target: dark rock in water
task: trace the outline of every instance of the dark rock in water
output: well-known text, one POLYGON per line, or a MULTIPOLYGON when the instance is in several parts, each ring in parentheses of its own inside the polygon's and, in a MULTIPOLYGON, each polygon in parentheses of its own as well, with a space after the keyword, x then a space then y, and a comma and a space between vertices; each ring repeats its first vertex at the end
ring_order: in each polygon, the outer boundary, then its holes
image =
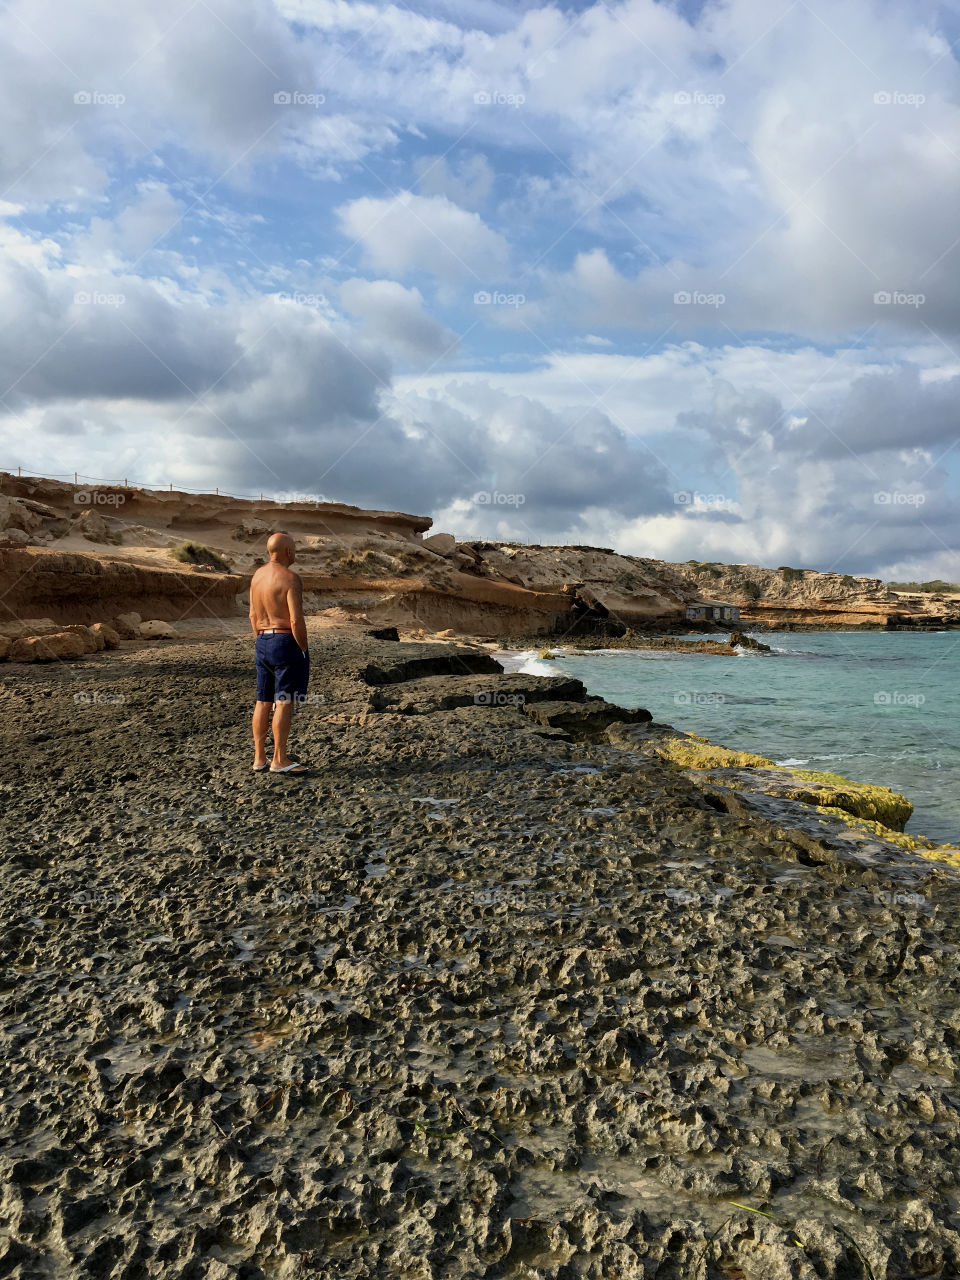
POLYGON ((761 652, 772 652, 771 646, 757 640, 753 637, 745 633, 737 631, 731 633, 729 642, 732 647, 743 648, 761 652))
POLYGON ((399 635, 397 627, 385 627, 383 628, 376 628, 366 631, 366 634, 373 639, 385 641, 399 642, 399 635))
POLYGON ((561 728, 574 735, 592 737, 602 735, 612 725, 618 723, 644 723, 652 720, 651 712, 643 709, 626 709, 597 698, 587 698, 584 702, 562 701, 541 701, 524 707, 525 713, 537 723, 548 727, 561 728))

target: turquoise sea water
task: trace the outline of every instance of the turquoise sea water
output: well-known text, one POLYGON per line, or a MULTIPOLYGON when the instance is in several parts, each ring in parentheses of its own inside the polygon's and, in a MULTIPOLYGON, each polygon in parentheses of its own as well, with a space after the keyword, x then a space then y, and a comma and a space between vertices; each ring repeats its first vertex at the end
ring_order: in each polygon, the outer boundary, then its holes
POLYGON ((537 674, 569 674, 582 680, 589 692, 628 707, 647 707, 656 719, 730 747, 754 751, 778 762, 843 774, 851 779, 888 785, 908 796, 916 809, 906 829, 941 841, 960 842, 960 632, 910 634, 863 632, 757 633, 755 637, 774 647, 774 655, 745 654, 733 658, 667 652, 608 650, 577 657, 568 649, 556 649, 555 661, 539 661, 534 651, 507 655, 506 666, 537 674))

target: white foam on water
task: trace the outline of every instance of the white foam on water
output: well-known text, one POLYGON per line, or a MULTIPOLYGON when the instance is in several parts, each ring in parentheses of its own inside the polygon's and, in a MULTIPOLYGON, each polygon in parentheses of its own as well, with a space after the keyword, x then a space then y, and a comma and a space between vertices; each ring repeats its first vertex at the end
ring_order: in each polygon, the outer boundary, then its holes
POLYGON ((780 767, 791 767, 804 766, 810 762, 807 760, 796 758, 787 758, 774 762, 780 767))
POLYGON ((521 655, 523 661, 517 669, 518 673, 537 676, 551 676, 557 673, 552 663, 540 659, 535 651, 530 651, 521 655))

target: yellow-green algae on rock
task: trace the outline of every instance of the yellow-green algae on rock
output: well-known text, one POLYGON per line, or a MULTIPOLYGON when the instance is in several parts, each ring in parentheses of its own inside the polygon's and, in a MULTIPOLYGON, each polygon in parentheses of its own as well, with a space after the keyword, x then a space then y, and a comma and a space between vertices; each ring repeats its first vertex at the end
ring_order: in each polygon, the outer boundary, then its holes
POLYGON ((894 831, 902 832, 913 811, 913 805, 904 795, 884 786, 854 782, 839 775, 823 772, 790 769, 786 771, 794 778, 802 780, 790 797, 821 807, 833 807, 859 818, 877 822, 894 831))
POLYGON ((855 782, 837 774, 780 766, 762 756, 719 746, 698 735, 660 737, 653 744, 657 756, 682 768, 703 770, 744 769, 755 772, 759 792, 767 791, 766 782, 771 794, 812 805, 819 811, 911 852, 960 867, 960 848, 953 845, 939 845, 923 836, 906 834, 903 829, 913 811, 913 805, 905 796, 885 786, 855 782))
POLYGON ((929 859, 947 862, 960 870, 960 847, 953 845, 938 845, 925 837, 892 830, 879 822, 856 817, 842 809, 830 806, 818 806, 818 812, 837 818, 855 829, 868 832, 908 852, 912 852, 929 859))
POLYGON ((684 768, 701 769, 730 768, 778 768, 773 762, 757 754, 729 749, 712 743, 707 739, 694 734, 683 737, 667 737, 656 741, 655 750, 661 758, 684 768))

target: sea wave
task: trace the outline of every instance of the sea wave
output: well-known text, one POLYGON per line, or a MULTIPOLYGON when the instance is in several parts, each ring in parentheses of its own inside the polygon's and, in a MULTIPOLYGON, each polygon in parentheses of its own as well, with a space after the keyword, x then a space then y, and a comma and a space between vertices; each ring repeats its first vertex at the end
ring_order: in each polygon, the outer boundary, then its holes
POLYGON ((518 650, 499 651, 494 654, 495 659, 500 662, 506 672, 540 676, 551 676, 558 673, 551 662, 540 659, 537 650, 518 650))

